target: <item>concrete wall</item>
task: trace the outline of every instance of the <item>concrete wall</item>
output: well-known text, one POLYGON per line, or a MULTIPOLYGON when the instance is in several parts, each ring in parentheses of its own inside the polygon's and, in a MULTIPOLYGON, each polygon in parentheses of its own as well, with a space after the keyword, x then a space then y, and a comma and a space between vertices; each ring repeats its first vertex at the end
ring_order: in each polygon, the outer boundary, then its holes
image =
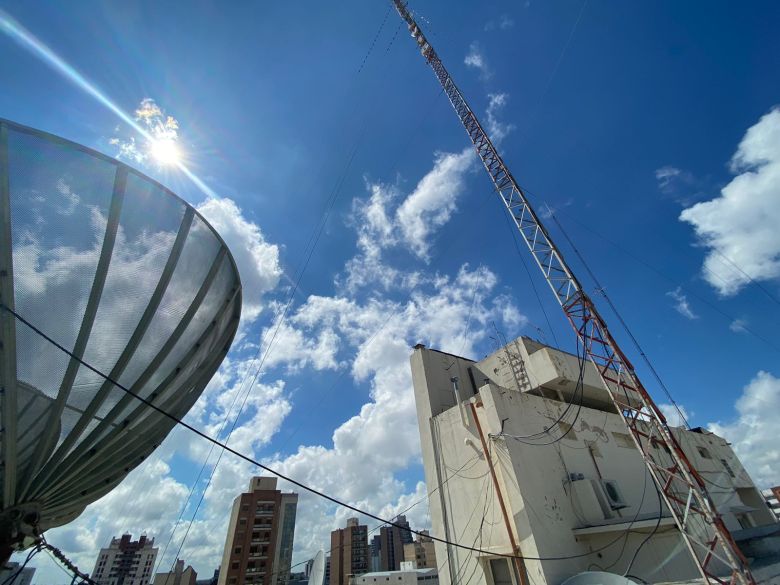
MULTIPOLYGON (((623 422, 610 403, 602 401, 607 392, 590 379, 588 406, 568 405, 556 390, 533 382, 513 384, 522 372, 502 350, 478 363, 418 346, 411 358, 426 480, 429 492, 441 486, 430 499, 433 535, 497 554, 512 554, 509 534, 498 504, 499 493, 505 500, 511 531, 525 558, 532 585, 556 584, 581 571, 602 569, 622 573, 649 532, 656 531, 634 561, 631 572, 651 582, 695 578, 698 574, 686 548, 664 505, 660 505, 653 481, 623 422), (492 482, 473 411, 479 419, 488 453, 496 470, 498 491, 492 482), (613 480, 625 505, 610 505, 602 481, 613 480), (462 403, 457 405, 450 377, 458 376, 462 403), (563 419, 574 425, 558 424, 546 431, 569 408, 563 419), (469 382, 472 376, 480 386, 476 396, 469 382), (491 379, 514 385, 513 390, 500 386, 491 379), (574 556, 566 560, 531 560, 574 556)), ((726 441, 712 434, 679 430, 675 431, 681 445, 705 478, 711 481, 714 501, 729 528, 740 528, 740 513, 756 524, 771 522, 773 516, 726 441)), ((490 556, 436 543, 442 583, 458 582, 473 575, 472 585, 493 585, 486 569, 490 556)), ((576 357, 545 348, 527 348, 525 343, 513 346, 524 358, 527 380, 537 379, 530 364, 537 364, 547 382, 558 380, 562 372, 577 379, 580 370, 568 362, 576 357)))

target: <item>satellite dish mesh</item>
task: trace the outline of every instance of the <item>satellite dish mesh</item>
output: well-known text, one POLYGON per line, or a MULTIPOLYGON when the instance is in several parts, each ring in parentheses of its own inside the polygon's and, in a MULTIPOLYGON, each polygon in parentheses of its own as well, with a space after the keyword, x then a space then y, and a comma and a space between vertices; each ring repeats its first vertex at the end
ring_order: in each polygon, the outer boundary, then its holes
MULTIPOLYGON (((0 302, 85 362, 178 418, 191 408, 225 356, 238 326, 241 304, 241 284, 233 258, 216 232, 191 206, 154 181, 123 164, 77 144, 0 119, 0 302)), ((4 309, 0 311, 0 420, 3 429, 0 435, 0 547, 35 525, 41 531, 73 520, 89 504, 108 492, 152 452, 176 424, 81 364, 4 309)))

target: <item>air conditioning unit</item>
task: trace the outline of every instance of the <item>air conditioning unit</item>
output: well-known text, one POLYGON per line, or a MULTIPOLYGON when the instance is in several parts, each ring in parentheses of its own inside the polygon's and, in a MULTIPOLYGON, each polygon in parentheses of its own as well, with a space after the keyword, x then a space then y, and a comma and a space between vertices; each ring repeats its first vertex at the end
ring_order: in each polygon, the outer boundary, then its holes
POLYGON ((625 501, 618 485, 617 481, 609 479, 602 479, 601 483, 603 491, 611 508, 614 510, 625 508, 629 505, 625 501))

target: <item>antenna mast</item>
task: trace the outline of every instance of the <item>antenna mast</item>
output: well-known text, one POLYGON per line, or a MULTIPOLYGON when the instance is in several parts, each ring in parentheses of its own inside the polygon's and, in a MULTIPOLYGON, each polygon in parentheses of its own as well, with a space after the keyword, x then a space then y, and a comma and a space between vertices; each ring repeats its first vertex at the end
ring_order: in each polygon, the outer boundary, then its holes
POLYGON ((392 0, 398 12, 406 23, 423 56, 434 72, 461 121, 500 197, 538 266, 604 383, 617 410, 621 415, 683 538, 706 584, 756 585, 746 561, 718 513, 702 478, 683 451, 662 413, 640 381, 632 365, 609 331, 606 323, 570 268, 490 139, 443 64, 402 0, 392 0), (731 573, 725 578, 715 574, 726 569, 731 573))

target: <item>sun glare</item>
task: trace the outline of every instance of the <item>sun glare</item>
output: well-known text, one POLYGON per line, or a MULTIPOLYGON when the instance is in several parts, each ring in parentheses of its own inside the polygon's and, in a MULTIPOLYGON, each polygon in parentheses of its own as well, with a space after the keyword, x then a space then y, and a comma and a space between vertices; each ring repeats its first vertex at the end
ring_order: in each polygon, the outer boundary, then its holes
POLYGON ((169 165, 178 164, 181 160, 181 152, 178 145, 174 139, 170 138, 158 138, 151 143, 150 148, 150 155, 161 164, 169 165))

